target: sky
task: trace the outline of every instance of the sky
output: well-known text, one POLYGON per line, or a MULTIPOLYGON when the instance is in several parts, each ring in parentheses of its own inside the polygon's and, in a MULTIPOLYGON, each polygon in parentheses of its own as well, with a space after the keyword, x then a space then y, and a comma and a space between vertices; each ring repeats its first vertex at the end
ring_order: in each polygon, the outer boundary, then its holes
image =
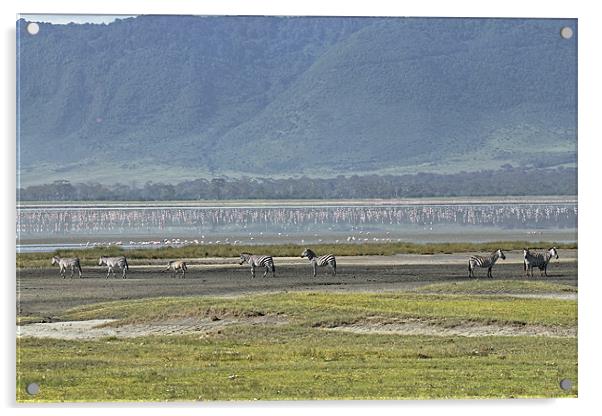
POLYGON ((85 23, 108 24, 118 19, 122 19, 135 16, 131 15, 100 15, 74 14, 70 15, 56 14, 20 14, 17 18, 23 18, 28 21, 41 23, 42 22, 56 24, 63 24, 76 23, 81 24, 85 23))

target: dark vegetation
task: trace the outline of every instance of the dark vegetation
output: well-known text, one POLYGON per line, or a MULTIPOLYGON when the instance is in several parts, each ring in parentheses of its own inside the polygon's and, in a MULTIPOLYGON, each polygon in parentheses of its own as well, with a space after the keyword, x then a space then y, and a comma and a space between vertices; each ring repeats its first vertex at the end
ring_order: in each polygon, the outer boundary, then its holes
POLYGON ((391 175, 345 176, 341 175, 334 178, 292 178, 282 179, 260 178, 226 178, 200 179, 171 184, 149 182, 141 186, 134 186, 122 184, 106 185, 95 183, 71 183, 67 181, 57 181, 49 184, 29 186, 18 190, 18 197, 20 201, 151 200, 219 200, 242 199, 327 199, 366 198, 386 198, 446 196, 543 195, 577 195, 577 170, 572 168, 564 169, 530 169, 508 168, 504 170, 450 174, 446 175, 426 173, 395 176, 391 175))

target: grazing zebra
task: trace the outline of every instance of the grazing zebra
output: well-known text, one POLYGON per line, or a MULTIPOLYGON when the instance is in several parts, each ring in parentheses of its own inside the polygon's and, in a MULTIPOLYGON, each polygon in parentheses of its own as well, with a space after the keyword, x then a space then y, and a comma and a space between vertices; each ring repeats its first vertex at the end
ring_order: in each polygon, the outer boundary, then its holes
POLYGON ((272 256, 254 255, 247 253, 241 253, 240 258, 240 265, 244 264, 245 262, 251 265, 252 277, 253 279, 255 276, 255 267, 264 267, 265 271, 263 277, 266 277, 268 272, 271 268, 272 273, 272 277, 275 277, 275 268, 272 256))
POLYGON ((175 260, 177 261, 169 261, 167 268, 163 271, 168 271, 172 270, 174 279, 177 275, 177 271, 180 270, 182 273, 182 278, 185 278, 185 274, 187 270, 187 266, 185 262, 180 260, 175 260))
POLYGON ((475 267, 488 268, 487 277, 492 277, 492 268, 495 264, 499 258, 505 260, 505 256, 501 249, 498 249, 489 256, 479 256, 475 255, 470 257, 468 263, 469 277, 475 277, 474 272, 475 267))
POLYGON ((122 278, 126 280, 126 273, 129 269, 128 263, 126 257, 122 256, 118 257, 109 257, 103 256, 99 258, 98 266, 106 265, 108 268, 108 270, 106 278, 110 278, 109 277, 112 272, 115 277, 115 268, 118 268, 122 270, 122 278))
POLYGON ((533 277, 533 268, 536 267, 540 269, 540 275, 545 275, 547 278, 547 268, 548 264, 552 258, 560 259, 559 258, 556 247, 552 247, 545 252, 531 252, 528 248, 523 250, 524 258, 524 268, 526 276, 529 276, 529 270, 530 272, 530 276, 533 277))
POLYGON ((62 258, 58 256, 53 256, 52 261, 52 265, 58 264, 60 269, 60 274, 64 280, 65 278, 65 273, 67 268, 70 268, 71 272, 70 278, 73 278, 74 272, 76 270, 78 270, 79 278, 82 278, 82 270, 80 264, 80 260, 78 257, 70 258, 62 258))
POLYGON ((307 257, 311 263, 313 267, 313 277, 316 277, 317 269, 318 266, 322 267, 328 265, 331 267, 333 276, 336 276, 336 260, 334 255, 330 254, 325 255, 321 256, 318 256, 310 249, 307 247, 301 255, 301 258, 307 257))

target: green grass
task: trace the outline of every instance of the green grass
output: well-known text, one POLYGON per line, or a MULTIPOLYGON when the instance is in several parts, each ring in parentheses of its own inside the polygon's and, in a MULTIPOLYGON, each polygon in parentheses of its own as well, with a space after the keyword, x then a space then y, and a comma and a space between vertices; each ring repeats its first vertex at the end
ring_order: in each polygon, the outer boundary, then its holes
POLYGON ((486 296, 419 294, 402 292, 370 293, 296 292, 263 294, 230 298, 206 297, 170 297, 151 299, 108 302, 79 307, 66 312, 61 318, 65 320, 81 320, 107 318, 119 319, 126 323, 144 323, 175 318, 273 315, 285 315, 298 324, 313 327, 351 323, 367 317, 380 317, 384 320, 395 318, 426 318, 450 324, 466 321, 488 323, 506 323, 575 326, 577 317, 577 305, 575 301, 548 299, 517 299, 504 296, 486 296))
POLYGON ((71 309, 62 319, 117 318, 123 323, 145 323, 173 318, 278 315, 287 322, 277 325, 254 325, 247 323, 226 326, 212 333, 183 336, 160 336, 123 339, 113 337, 90 341, 70 341, 24 338, 18 340, 17 400, 21 402, 74 401, 253 400, 462 398, 487 397, 571 397, 577 395, 577 387, 567 393, 557 386, 562 377, 577 381, 577 338, 525 337, 408 336, 391 334, 360 334, 324 330, 328 327, 369 319, 373 322, 415 317, 447 325, 463 322, 503 323, 574 327, 577 319, 577 301, 546 299, 519 299, 501 296, 436 295, 409 293, 330 293, 296 292, 226 298, 210 297, 171 298, 110 302, 71 309), (31 382, 39 382, 42 391, 36 396, 27 396, 25 386, 31 382))
POLYGON ((474 294, 496 294, 500 293, 515 294, 531 294, 554 293, 576 293, 577 289, 575 286, 537 281, 500 280, 496 281, 473 280, 469 281, 431 284, 419 287, 416 291, 423 293, 474 294))
POLYGON ((575 396, 578 391, 564 392, 557 386, 562 377, 577 381, 576 340, 538 337, 437 337, 351 334, 310 329, 238 326, 225 328, 219 335, 202 338, 190 336, 125 339, 108 338, 97 341, 68 341, 24 339, 18 341, 18 371, 22 374, 17 383, 17 401, 22 402, 69 401, 139 401, 368 399, 554 397, 575 396), (39 383, 42 391, 35 397, 26 395, 25 386, 31 382, 39 383))
MULTIPOLYGON (((175 248, 169 247, 150 249, 139 249, 125 250, 119 247, 108 247, 77 250, 58 250, 53 253, 18 253, 16 259, 16 268, 35 267, 49 267, 50 259, 54 254, 65 257, 78 256, 82 261, 82 265, 96 265, 99 257, 103 255, 108 256, 127 255, 129 260, 137 260, 187 258, 222 257, 238 257, 241 252, 266 253, 280 257, 289 256, 298 257, 306 246, 291 244, 265 245, 222 245, 205 246, 193 245, 175 248)), ((521 250, 525 247, 535 248, 539 247, 544 248, 555 246, 560 249, 577 249, 577 243, 532 242, 515 241, 511 242, 465 243, 432 243, 422 244, 398 242, 382 244, 378 243, 358 244, 319 244, 310 246, 318 253, 332 253, 339 256, 383 255, 406 254, 424 254, 470 252, 488 252, 501 248, 505 250, 521 250)))

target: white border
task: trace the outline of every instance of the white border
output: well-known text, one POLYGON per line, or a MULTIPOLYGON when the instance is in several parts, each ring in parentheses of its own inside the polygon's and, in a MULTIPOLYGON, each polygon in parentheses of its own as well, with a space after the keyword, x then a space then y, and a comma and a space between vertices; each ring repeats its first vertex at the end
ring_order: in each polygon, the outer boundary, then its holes
MULTIPOLYGON (((219 1, 149 0, 19 0, 0 2, 3 40, 2 72, 3 96, 0 103, 3 129, 2 174, 2 240, 1 261, 14 265, 3 274, 2 358, 3 366, 0 388, 5 414, 30 414, 65 415, 87 413, 94 415, 123 409, 148 415, 209 413, 214 414, 235 414, 239 412, 261 415, 282 414, 303 415, 309 412, 323 414, 338 410, 353 414, 363 414, 371 409, 383 414, 399 414, 403 412, 426 412, 430 414, 497 415, 519 412, 555 414, 576 414, 594 409, 599 396, 600 376, 600 324, 600 276, 594 266, 600 255, 595 247, 600 241, 598 216, 600 164, 600 108, 599 99, 602 95, 600 84, 601 64, 600 60, 601 16, 591 1, 551 1, 539 2, 522 0, 488 1, 453 0, 400 2, 373 0, 367 1, 285 0, 223 0, 219 1), (324 15, 343 15, 495 17, 555 17, 578 18, 579 44, 579 281, 579 399, 550 400, 388 402, 322 402, 242 404, 232 403, 205 404, 182 406, 113 404, 94 409, 83 405, 66 407, 53 406, 15 407, 14 330, 15 296, 14 267, 15 192, 15 23, 17 13, 60 13, 131 14, 324 15)), ((553 180, 553 178, 529 178, 540 180, 553 180)))

